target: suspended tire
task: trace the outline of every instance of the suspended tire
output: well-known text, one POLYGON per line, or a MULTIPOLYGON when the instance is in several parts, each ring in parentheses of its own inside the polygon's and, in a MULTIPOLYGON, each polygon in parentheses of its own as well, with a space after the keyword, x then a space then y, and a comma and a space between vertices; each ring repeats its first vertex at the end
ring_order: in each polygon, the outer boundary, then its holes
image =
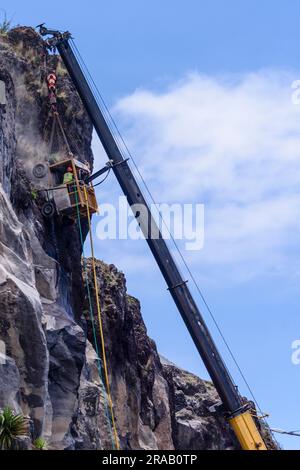
POLYGON ((47 218, 50 218, 54 216, 55 212, 55 207, 53 203, 51 202, 46 202, 42 207, 41 211, 43 216, 47 218))
POLYGON ((43 178, 46 176, 48 169, 47 165, 43 163, 39 163, 35 165, 33 169, 33 175, 38 178, 43 178))

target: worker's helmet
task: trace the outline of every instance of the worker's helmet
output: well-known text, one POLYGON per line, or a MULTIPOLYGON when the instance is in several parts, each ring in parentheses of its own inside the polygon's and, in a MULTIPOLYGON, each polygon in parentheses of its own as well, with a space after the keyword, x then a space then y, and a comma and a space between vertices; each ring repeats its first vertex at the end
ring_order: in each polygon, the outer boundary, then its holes
POLYGON ((67 172, 73 172, 73 168, 70 166, 67 168, 67 172))

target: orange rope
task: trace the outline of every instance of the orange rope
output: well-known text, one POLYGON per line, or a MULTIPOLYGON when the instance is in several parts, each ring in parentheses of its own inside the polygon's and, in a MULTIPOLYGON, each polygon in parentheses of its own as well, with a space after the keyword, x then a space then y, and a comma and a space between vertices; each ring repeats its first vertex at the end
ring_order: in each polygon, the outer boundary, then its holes
POLYGON ((87 215, 89 228, 91 251, 92 259, 92 263, 94 282, 95 293, 98 317, 100 338, 101 338, 101 342, 103 361, 104 370, 106 386, 111 416, 113 429, 116 448, 118 450, 120 450, 119 440, 118 438, 112 402, 111 393, 108 375, 107 360, 106 358, 105 343, 103 331, 103 326, 101 314, 101 307, 99 297, 99 293, 96 273, 96 269, 94 253, 94 248, 92 232, 91 225, 91 220, 87 193, 85 185, 84 190, 85 199, 87 210, 87 215))

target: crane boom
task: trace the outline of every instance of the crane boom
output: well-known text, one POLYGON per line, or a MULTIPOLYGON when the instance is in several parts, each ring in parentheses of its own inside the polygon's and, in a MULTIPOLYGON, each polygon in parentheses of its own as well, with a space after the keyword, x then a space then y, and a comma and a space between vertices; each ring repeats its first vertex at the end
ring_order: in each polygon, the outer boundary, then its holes
POLYGON ((40 31, 41 36, 52 35, 46 44, 50 47, 57 49, 65 65, 106 152, 111 164, 112 169, 143 232, 150 249, 166 282, 167 286, 200 355, 222 401, 224 411, 243 449, 252 450, 262 450, 266 447, 249 409, 248 403, 245 405, 230 375, 188 287, 187 282, 183 279, 168 247, 155 221, 139 186, 127 162, 123 157, 121 152, 91 89, 70 44, 71 34, 46 29, 42 24, 40 31), (135 208, 144 207, 141 211, 135 208), (155 237, 150 236, 155 233, 155 237))

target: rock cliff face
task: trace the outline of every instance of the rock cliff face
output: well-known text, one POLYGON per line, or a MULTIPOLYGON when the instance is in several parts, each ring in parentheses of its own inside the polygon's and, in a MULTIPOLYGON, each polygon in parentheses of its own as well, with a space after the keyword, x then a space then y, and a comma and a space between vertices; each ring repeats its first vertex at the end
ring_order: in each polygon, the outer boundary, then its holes
MULTIPOLYGON (((107 340, 106 347, 114 406, 122 448, 145 449, 224 449, 239 447, 232 432, 221 417, 212 416, 208 408, 218 401, 218 397, 211 383, 202 380, 178 368, 159 356, 154 342, 148 336, 141 314, 139 301, 126 293, 125 277, 112 265, 107 265, 97 260, 96 271, 100 294, 104 335, 107 340)), ((91 260, 87 259, 86 264, 94 310, 95 310, 95 299, 91 271, 91 260)), ((86 311, 87 333, 89 341, 93 341, 92 321, 86 311)), ((99 325, 96 318, 95 325, 96 331, 99 325)))
MULTIPOLYGON (((84 299, 82 295, 81 253, 77 227, 70 225, 69 221, 58 216, 51 220, 46 220, 42 217, 40 209, 46 194, 37 192, 31 169, 36 163, 47 159, 47 146, 44 139, 47 128, 47 115, 49 110, 45 88, 46 71, 61 67, 56 57, 46 55, 42 42, 33 30, 26 28, 18 28, 0 38, 0 78, 4 92, 0 109, 0 180, 1 184, 0 201, 0 337, 6 349, 7 358, 1 366, 1 407, 9 405, 31 417, 34 437, 43 435, 52 447, 66 448, 74 445, 74 440, 70 435, 70 427, 77 404, 78 391, 82 370, 85 364, 86 339, 83 330, 79 325, 84 299)), ((92 128, 66 74, 62 71, 60 80, 61 86, 69 103, 68 114, 64 108, 64 96, 60 101, 60 109, 64 116, 64 126, 71 136, 76 132, 80 136, 76 140, 76 149, 83 158, 92 162, 90 145, 92 128)))
MULTIPOLYGON (((65 130, 71 138, 72 151, 82 160, 92 161, 91 145, 92 128, 65 70, 57 57, 48 55, 38 35, 30 28, 17 28, 0 37, 0 91, 4 88, 4 95, 0 96, 0 360, 0 409, 8 406, 31 417, 31 440, 43 436, 50 449, 93 449, 112 448, 112 435, 107 394, 103 382, 103 362, 99 361, 96 350, 101 351, 90 258, 82 263, 80 242, 77 224, 58 215, 49 220, 41 215, 41 206, 45 199, 45 193, 36 191, 40 182, 34 181, 32 170, 35 163, 46 160, 49 156, 45 137, 49 130, 47 92, 44 81, 47 72, 54 69, 58 70, 59 106, 65 130), (93 311, 91 318, 85 283, 89 287, 93 311), (82 266, 87 273, 83 277, 82 266)), ((127 294, 124 275, 113 266, 97 261, 96 272, 99 289, 110 384, 119 439, 122 449, 231 449, 239 446, 224 419, 210 414, 209 407, 219 399, 212 385, 180 369, 159 357, 155 344, 148 336, 141 314, 139 301, 127 294)), ((83 223, 85 236, 87 226, 83 223)))

